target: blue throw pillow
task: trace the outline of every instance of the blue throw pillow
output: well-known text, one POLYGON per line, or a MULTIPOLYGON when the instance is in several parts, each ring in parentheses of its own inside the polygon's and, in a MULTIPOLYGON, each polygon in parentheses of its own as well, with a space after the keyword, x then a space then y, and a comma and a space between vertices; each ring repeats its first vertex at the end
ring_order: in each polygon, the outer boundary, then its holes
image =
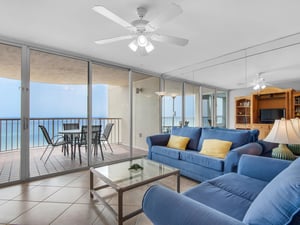
POLYGON ((197 127, 173 127, 172 132, 171 134, 174 135, 188 137, 190 138, 190 140, 187 146, 187 149, 192 150, 197 150, 197 148, 199 141, 201 133, 201 128, 197 127))
POLYGON ((243 220, 244 223, 251 225, 260 225, 265 224, 280 225, 284 225, 288 224, 292 221, 293 217, 300 209, 300 158, 291 163, 291 165, 284 170, 279 174, 264 188, 253 202, 249 208, 243 220))

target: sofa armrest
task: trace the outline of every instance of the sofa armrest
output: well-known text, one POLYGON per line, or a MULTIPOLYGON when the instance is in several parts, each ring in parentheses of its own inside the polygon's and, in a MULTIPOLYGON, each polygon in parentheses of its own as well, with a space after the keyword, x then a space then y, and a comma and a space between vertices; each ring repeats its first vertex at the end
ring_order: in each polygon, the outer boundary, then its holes
POLYGON ((253 142, 252 142, 236 148, 231 150, 227 155, 225 159, 224 168, 224 173, 235 172, 237 171, 237 168, 240 158, 243 154, 256 155, 260 155, 262 152, 262 146, 257 143, 253 142))
POLYGON ((156 135, 149 136, 146 138, 146 142, 148 145, 148 159, 152 159, 152 146, 156 145, 161 146, 166 146, 170 137, 170 134, 158 134, 156 135))
POLYGON ((146 138, 146 141, 148 145, 149 149, 153 146, 156 145, 162 146, 166 146, 170 137, 170 134, 159 134, 155 135, 149 136, 146 138))
POLYGON ((143 210, 147 217, 151 220, 153 224, 158 225, 205 225, 209 224, 230 225, 245 225, 245 224, 231 217, 205 205, 194 200, 188 197, 178 193, 159 185, 154 185, 148 189, 144 196, 142 204, 143 210))
POLYGON ((267 156, 271 157, 272 153, 272 149, 276 147, 278 147, 278 143, 275 143, 267 142, 263 140, 259 140, 258 143, 261 145, 263 150, 262 153, 263 156, 267 156))
POLYGON ((238 168, 238 173, 242 175, 248 176, 253 178, 258 179, 269 182, 283 170, 289 166, 291 162, 291 161, 272 158, 259 156, 254 156, 246 155, 241 157, 238 168))

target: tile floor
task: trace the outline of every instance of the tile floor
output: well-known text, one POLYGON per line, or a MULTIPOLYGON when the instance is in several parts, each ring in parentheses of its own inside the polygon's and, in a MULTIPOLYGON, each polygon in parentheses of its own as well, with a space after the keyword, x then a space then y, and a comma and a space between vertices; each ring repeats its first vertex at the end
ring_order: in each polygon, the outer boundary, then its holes
MULTIPOLYGON (((0 190, 0 224, 16 224, 21 225, 25 224, 36 225, 52 224, 67 225, 118 225, 112 213, 106 209, 102 203, 90 198, 89 191, 89 170, 54 177, 31 182, 2 188, 0 190)), ((141 201, 144 193, 148 186, 145 186, 129 192, 124 196, 124 213, 127 213, 140 207, 141 201)), ((152 224, 143 213, 125 221, 124 225, 148 225, 152 224)), ((117 209, 117 200, 115 192, 111 189, 101 190, 100 194, 106 198, 109 203, 113 208, 117 209)), ((196 182, 181 176, 181 192, 197 184, 196 182)), ((159 182, 175 190, 175 177, 169 177, 159 182)))

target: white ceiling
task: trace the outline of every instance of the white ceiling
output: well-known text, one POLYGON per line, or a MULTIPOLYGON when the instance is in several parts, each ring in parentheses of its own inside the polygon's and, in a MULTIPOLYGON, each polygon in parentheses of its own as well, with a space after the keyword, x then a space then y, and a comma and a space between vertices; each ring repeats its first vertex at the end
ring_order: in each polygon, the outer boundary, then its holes
MULTIPOLYGON (((156 74, 163 74, 175 76, 209 85, 230 89, 242 88, 246 80, 254 79, 255 73, 265 71, 276 71, 265 75, 266 80, 274 84, 300 79, 300 48, 297 44, 290 47, 253 56, 244 61, 245 52, 239 52, 233 61, 223 58, 221 64, 206 60, 256 45, 300 32, 300 0, 294 0, 163 0, 123 0, 41 0, 0 0, 0 36, 5 40, 15 40, 49 48, 59 49, 90 57, 152 72, 156 74), (141 56, 131 51, 127 46, 130 40, 126 40, 105 45, 96 45, 93 41, 129 34, 127 30, 93 11, 92 7, 96 5, 102 5, 129 22, 137 19, 136 8, 140 6, 148 7, 148 12, 145 19, 150 21, 165 9, 171 2, 175 2, 181 6, 183 10, 182 14, 159 28, 157 32, 189 39, 189 45, 181 47, 155 42, 155 49, 149 56, 141 56), (245 72, 245 63, 247 63, 247 71, 245 72), (289 72, 284 70, 289 68, 289 72)), ((289 39, 284 43, 280 40, 271 46, 267 46, 267 50, 293 43, 298 43, 300 39, 296 36, 289 39)), ((260 53, 265 46, 260 49, 248 49, 246 54, 260 53)))

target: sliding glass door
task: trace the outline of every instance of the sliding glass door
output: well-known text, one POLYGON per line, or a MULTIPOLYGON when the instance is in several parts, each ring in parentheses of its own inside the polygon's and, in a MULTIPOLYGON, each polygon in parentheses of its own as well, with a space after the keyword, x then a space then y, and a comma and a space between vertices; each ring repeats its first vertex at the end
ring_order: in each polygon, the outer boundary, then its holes
POLYGON ((63 56, 35 50, 30 50, 30 119, 29 123, 30 133, 30 177, 40 176, 74 169, 87 166, 88 165, 86 148, 82 146, 79 152, 80 131, 81 126, 87 124, 87 71, 88 66, 87 62, 80 60, 63 56), (53 148, 53 145, 58 141, 65 141, 64 145, 58 146, 53 148), (72 133, 60 133, 66 130, 76 130, 72 133), (48 134, 53 143, 48 143, 46 135, 48 134), (42 127, 45 128, 46 133, 42 132, 42 127))
POLYGON ((1 104, 0 117, 0 185, 9 182, 20 180, 20 153, 25 149, 21 149, 21 131, 22 127, 21 120, 21 95, 22 91, 21 82, 21 48, 3 44, 0 44, 0 100, 1 104))

